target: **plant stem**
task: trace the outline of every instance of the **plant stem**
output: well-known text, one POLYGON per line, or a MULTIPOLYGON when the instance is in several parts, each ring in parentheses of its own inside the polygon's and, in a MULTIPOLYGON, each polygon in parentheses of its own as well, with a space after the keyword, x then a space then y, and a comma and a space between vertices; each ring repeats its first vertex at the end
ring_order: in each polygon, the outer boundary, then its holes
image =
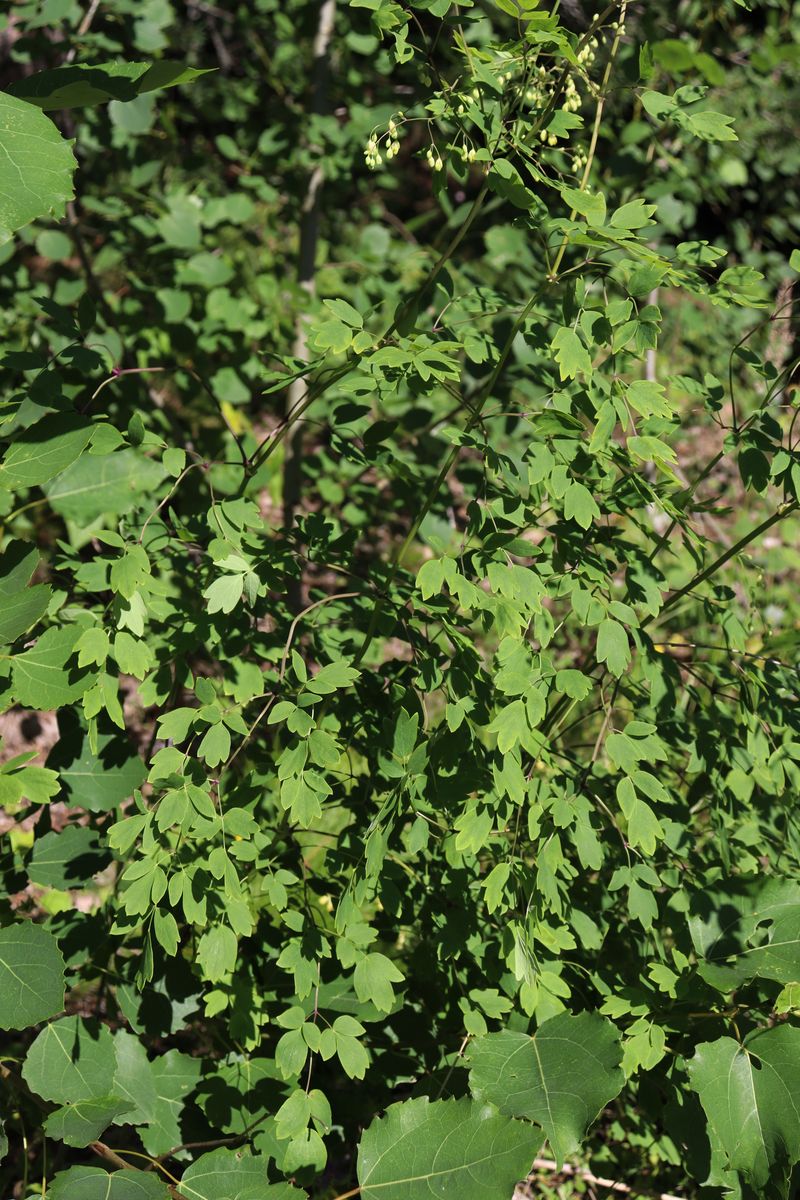
MULTIPOLYGON (((792 513, 797 511, 799 506, 795 500, 780 507, 768 518, 732 546, 707 567, 698 573, 685 585, 672 594, 666 601, 657 615, 660 616, 696 587, 710 578, 729 561, 774 525, 792 513)), ((641 623, 640 628, 644 628, 656 618, 650 614, 641 623)))
MULTIPOLYGON (((622 0, 618 26, 602 81, 587 159, 579 190, 585 191, 596 153, 603 114, 612 72, 620 44, 626 13, 628 0, 622 0)), ((565 232, 550 274, 556 278, 569 241, 569 235, 565 232)), ((577 210, 573 209, 570 214, 570 221, 574 220, 577 210)))

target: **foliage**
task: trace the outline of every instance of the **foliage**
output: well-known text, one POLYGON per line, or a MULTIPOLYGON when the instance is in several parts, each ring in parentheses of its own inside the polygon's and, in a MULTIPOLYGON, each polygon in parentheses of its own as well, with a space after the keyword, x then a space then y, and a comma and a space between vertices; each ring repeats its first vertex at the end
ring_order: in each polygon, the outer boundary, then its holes
POLYGON ((0 144, 12 168, 0 194, 5 386, 0 409, 0 689, 4 722, 24 712, 58 729, 47 745, 4 751, 0 982, 7 1192, 56 1200, 284 1200, 360 1193, 366 1200, 509 1196, 546 1141, 559 1166, 578 1153, 636 1190, 788 1195, 800 1150, 800 837, 792 799, 800 783, 796 573, 800 461, 790 308, 797 217, 792 197, 765 188, 779 166, 757 81, 776 77, 783 101, 797 104, 787 4, 651 7, 641 15, 616 2, 592 18, 523 0, 369 0, 176 6, 165 0, 33 0, 13 6, 0 36, 11 69, 0 102, 0 144))

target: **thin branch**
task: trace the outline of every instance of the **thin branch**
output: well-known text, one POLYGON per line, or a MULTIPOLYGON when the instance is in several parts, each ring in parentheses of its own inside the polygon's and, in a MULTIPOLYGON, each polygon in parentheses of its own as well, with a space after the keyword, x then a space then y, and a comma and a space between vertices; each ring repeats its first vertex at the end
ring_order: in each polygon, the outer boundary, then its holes
MULTIPOLYGON (((88 31, 98 10, 100 4, 100 0, 92 0, 80 23, 76 32, 76 37, 79 38, 85 35, 88 31)), ((77 55, 77 46, 73 46, 68 52, 65 58, 65 63, 72 63, 77 55)))
MULTIPOLYGON (((698 586, 713 576, 728 562, 775 524, 798 509, 798 502, 794 501, 780 506, 773 514, 743 537, 708 566, 697 574, 685 585, 673 593, 664 604, 657 616, 661 615, 698 586)), ((656 618, 651 613, 641 623, 640 628, 644 628, 656 618)))
MULTIPOLYGON (((657 1193, 643 1192, 633 1188, 621 1182, 596 1176, 591 1171, 566 1164, 560 1167, 554 1161, 538 1158, 534 1160, 533 1167, 534 1171, 547 1171, 557 1175, 576 1177, 590 1184, 606 1188, 615 1192, 630 1195, 655 1197, 659 1200, 682 1200, 682 1198, 666 1193, 657 1193)), ((340 1197, 336 1200, 344 1200, 340 1197)))
POLYGON ((134 1170, 136 1169, 122 1158, 113 1150, 102 1142, 100 1140, 90 1143, 89 1149, 116 1167, 122 1169, 134 1170))

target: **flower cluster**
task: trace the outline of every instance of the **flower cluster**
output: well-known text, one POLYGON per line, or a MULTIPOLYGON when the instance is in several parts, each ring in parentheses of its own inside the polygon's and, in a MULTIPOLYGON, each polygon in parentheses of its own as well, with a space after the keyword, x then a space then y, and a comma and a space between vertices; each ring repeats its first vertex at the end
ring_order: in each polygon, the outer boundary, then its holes
POLYGON ((444 166, 443 161, 438 151, 434 145, 430 145, 428 149, 426 155, 427 160, 430 167, 433 171, 442 171, 444 166))
POLYGON ((400 147, 398 136, 398 123, 404 121, 404 114, 401 112, 389 120, 386 132, 378 136, 373 132, 366 144, 364 153, 367 166, 372 170, 376 169, 381 166, 385 157, 388 162, 398 154, 400 147))
POLYGON ((598 46, 598 39, 594 36, 583 46, 576 56, 578 64, 588 70, 594 63, 596 59, 598 46))
POLYGON ((571 160, 571 170, 576 174, 585 168, 588 162, 588 156, 586 152, 582 150, 578 150, 573 156, 571 160))
POLYGON ((573 77, 571 75, 567 77, 565 88, 565 97, 561 108, 566 112, 578 112, 582 101, 573 77))

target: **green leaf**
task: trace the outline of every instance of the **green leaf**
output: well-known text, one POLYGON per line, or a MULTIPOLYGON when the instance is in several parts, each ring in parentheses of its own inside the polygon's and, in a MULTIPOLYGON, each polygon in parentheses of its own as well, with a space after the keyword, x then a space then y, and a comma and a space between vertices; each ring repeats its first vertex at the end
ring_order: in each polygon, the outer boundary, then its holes
POLYGON ((524 742, 530 734, 530 728, 525 706, 523 700, 515 700, 501 709, 488 727, 488 732, 497 734, 497 744, 499 751, 504 755, 516 746, 524 742))
POLYGON ((11 643, 26 632, 44 616, 53 594, 51 588, 45 585, 36 585, 11 595, 6 594, 0 583, 0 644, 11 643))
POLYGON ((476 1097, 492 1102, 507 1116, 528 1118, 543 1128, 559 1165, 576 1150, 589 1127, 609 1101, 619 1094, 625 1078, 620 1066, 622 1055, 619 1033, 610 1021, 596 1013, 562 1013, 544 1022, 533 1037, 508 1030, 479 1037, 470 1048, 470 1087, 476 1097))
POLYGON ((605 197, 600 193, 594 193, 562 186, 561 192, 570 209, 585 217, 589 225, 600 227, 605 223, 606 213, 606 204, 605 197))
POLYGON ((163 1154, 181 1141, 181 1116, 186 1099, 196 1088, 202 1066, 202 1062, 174 1050, 150 1060, 143 1046, 135 1036, 119 1030, 114 1037, 115 1060, 114 1093, 130 1102, 132 1107, 117 1123, 144 1126, 139 1132, 148 1154, 157 1155, 163 1154))
POLYGON ((772 879, 760 888, 717 885, 691 897, 689 928, 693 944, 701 960, 698 970, 707 983, 723 992, 731 991, 748 980, 759 977, 787 985, 800 978, 800 888, 792 879, 772 879))
POLYGON ((789 1167, 800 1159, 800 1028, 781 1025, 748 1035, 743 1046, 732 1038, 723 1037, 714 1042, 700 1044, 688 1066, 691 1085, 696 1092, 724 1152, 729 1168, 741 1173, 755 1188, 764 1188, 776 1167, 786 1174, 789 1167))
POLYGON ((404 977, 391 960, 381 953, 369 953, 355 966, 354 983, 356 993, 361 1000, 371 1000, 380 1011, 390 1012, 395 1002, 395 995, 392 984, 403 982, 404 977))
POLYGON ((495 1108, 469 1099, 429 1101, 426 1096, 391 1105, 383 1117, 373 1121, 360 1140, 357 1169, 362 1200, 430 1200, 431 1196, 457 1196, 461 1200, 508 1200, 518 1180, 526 1176, 539 1145, 531 1128, 500 1115, 495 1108))
POLYGON ((592 371, 591 359, 587 350, 575 330, 563 326, 556 333, 551 342, 551 347, 560 372, 560 377, 562 381, 576 378, 580 374, 590 375, 592 371))
POLYGON ((508 201, 514 206, 524 210, 530 209, 536 202, 535 194, 526 187, 519 172, 514 164, 507 159, 499 157, 493 160, 487 179, 490 187, 500 196, 508 201))
POLYGON ((143 1044, 131 1034, 119 1029, 114 1035, 115 1069, 113 1092, 130 1104, 121 1123, 137 1125, 150 1123, 154 1119, 158 1102, 157 1077, 143 1044))
POLYGON ((58 772, 65 802, 95 812, 106 812, 128 799, 146 778, 147 768, 126 736, 111 729, 107 722, 101 722, 93 751, 88 733, 83 729, 75 712, 68 710, 59 715, 59 739, 47 759, 47 766, 58 772))
POLYGON ((12 658, 12 685, 16 701, 24 706, 41 710, 55 709, 73 702, 83 694, 87 685, 74 669, 68 669, 66 665, 72 653, 81 630, 76 625, 50 628, 39 637, 34 647, 12 658))
POLYGON ((643 461, 652 461, 664 467, 674 464, 677 460, 675 452, 671 447, 659 439, 651 436, 633 436, 626 439, 626 446, 631 455, 643 461))
POLYGON ((705 141, 724 142, 738 141, 738 137, 735 131, 730 127, 733 123, 733 118, 724 114, 709 110, 700 112, 682 114, 680 124, 695 136, 705 141))
POLYGON ((44 216, 63 217, 67 200, 73 197, 72 177, 77 164, 69 144, 61 135, 55 125, 35 107, 7 93, 0 93, 0 157, 4 162, 3 184, 0 190, 0 245, 8 241, 14 232, 32 221, 44 216))
POLYGON ((0 930, 0 1029, 23 1029, 49 1018, 63 1009, 65 986, 64 962, 56 940, 46 929, 29 921, 23 921, 0 930))
POLYGON ((322 302, 339 320, 356 329, 361 329, 363 326, 363 319, 361 315, 352 305, 341 299, 327 299, 322 302))
POLYGON ((52 590, 46 585, 27 586, 40 560, 37 550, 20 541, 11 541, 0 556, 0 645, 12 642, 33 625, 44 615, 52 596, 52 590))
POLYGON ((12 94, 46 111, 96 105, 113 100, 122 101, 131 100, 141 94, 192 81, 210 70, 187 67, 180 63, 161 60, 153 64, 138 62, 115 62, 104 64, 75 64, 37 72, 13 83, 8 90, 12 94))
POLYGON ((126 449, 115 453, 98 456, 94 454, 83 455, 49 482, 44 489, 52 508, 66 519, 87 523, 102 515, 116 515, 131 511, 138 497, 153 491, 165 477, 165 469, 158 463, 130 449, 126 449))
POLYGON ((592 691, 592 682, 589 677, 579 670, 572 668, 565 668, 557 671, 554 682, 556 690, 560 693, 565 694, 574 699, 584 699, 592 691))
POLYGON ((35 841, 32 855, 28 865, 29 878, 33 883, 62 890, 77 887, 89 883, 94 875, 109 863, 109 854, 101 848, 97 832, 87 827, 70 825, 61 832, 51 831, 35 841))
POLYGON ((43 1127, 48 1137, 63 1141, 69 1146, 84 1147, 97 1140, 100 1136, 116 1118, 130 1111, 132 1106, 130 1101, 114 1095, 79 1101, 73 1104, 65 1105, 49 1115, 43 1127))
POLYGON ((564 496, 564 517, 568 520, 574 520, 584 529, 589 529, 595 519, 600 519, 600 510, 588 488, 583 484, 573 481, 568 487, 564 496))
MULTIPOLYGON (((18 490, 43 485, 63 471, 79 457, 92 437, 93 425, 84 418, 74 413, 59 413, 46 416, 25 430, 11 445, 0 468, 0 488, 18 490)), ((2 112, 2 100, 0 96, 0 115, 2 112)))
POLYGON ((627 838, 632 847, 640 847, 646 855, 654 855, 658 842, 664 839, 664 831, 653 809, 643 800, 638 795, 634 784, 630 778, 624 777, 617 786, 616 794, 627 823, 627 838))
POLYGON ((337 690, 347 687, 359 676, 359 669, 350 666, 346 661, 336 661, 322 667, 317 674, 309 679, 306 685, 306 690, 320 696, 331 694, 337 690))
POLYGON ((652 215, 656 210, 656 205, 648 204, 642 199, 636 199, 617 208, 608 220, 608 225, 614 228, 633 230, 648 226, 654 223, 651 219, 652 215))
POLYGON ((247 1149, 233 1150, 223 1148, 204 1154, 184 1171, 180 1184, 180 1193, 188 1200, 294 1200, 304 1195, 288 1183, 272 1184, 268 1182, 267 1166, 268 1158, 261 1156, 255 1156, 247 1149))
POLYGON ((233 611, 239 603, 243 593, 245 576, 241 574, 234 575, 222 575, 215 580, 204 590, 203 595, 208 602, 207 610, 210 615, 218 612, 229 613, 233 611))
POLYGON ((228 925, 217 924, 204 933, 198 944, 197 951, 197 961, 205 978, 212 982, 217 982, 233 971, 236 963, 237 947, 237 937, 228 925))
POLYGON ((774 1010, 777 1014, 796 1013, 800 1010, 800 981, 792 981, 784 986, 775 1001, 774 1010))
POLYGON ((48 1193, 49 1200, 169 1200, 170 1194, 168 1187, 154 1174, 132 1169, 121 1170, 110 1174, 101 1168, 78 1166, 57 1174, 53 1180, 48 1193))
POLYGON ((61 1104, 70 1104, 83 1100, 105 1098, 112 1094, 115 1065, 113 1040, 108 1029, 97 1021, 71 1016, 50 1023, 40 1032, 29 1048, 21 1074, 30 1089, 43 1098, 61 1104))
POLYGON ((231 735, 225 725, 221 723, 209 727, 200 744, 197 751, 198 756, 203 759, 209 767, 215 767, 222 763, 228 758, 231 747, 231 735))
POLYGON ((600 622, 596 647, 596 656, 599 663, 605 662, 613 675, 618 678, 622 676, 630 662, 631 657, 627 634, 623 625, 609 618, 605 618, 600 622))

